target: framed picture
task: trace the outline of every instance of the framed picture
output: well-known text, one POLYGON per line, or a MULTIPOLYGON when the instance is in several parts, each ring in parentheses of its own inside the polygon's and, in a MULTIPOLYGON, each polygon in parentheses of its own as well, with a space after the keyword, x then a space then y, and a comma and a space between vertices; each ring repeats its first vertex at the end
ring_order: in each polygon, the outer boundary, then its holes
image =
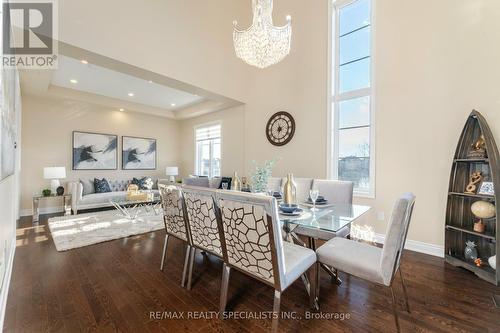
POLYGON ((118 151, 117 149, 118 139, 117 135, 113 135, 94 133, 73 131, 73 170, 117 170, 118 151))
POLYGON ((122 169, 127 170, 156 170, 156 139, 142 138, 123 136, 122 139, 122 169))
POLYGON ((478 193, 479 194, 493 196, 495 195, 494 190, 494 186, 493 182, 489 182, 485 181, 482 183, 478 193))

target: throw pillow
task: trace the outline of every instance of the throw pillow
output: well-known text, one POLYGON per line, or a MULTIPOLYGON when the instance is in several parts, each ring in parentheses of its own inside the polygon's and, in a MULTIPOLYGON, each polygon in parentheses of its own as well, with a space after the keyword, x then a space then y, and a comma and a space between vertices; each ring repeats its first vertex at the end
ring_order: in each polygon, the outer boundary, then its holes
POLYGON ((138 185, 140 190, 152 190, 153 184, 151 177, 146 177, 139 179, 138 179, 134 177, 131 183, 131 184, 135 184, 138 185))
POLYGON ((101 180, 100 180, 96 178, 94 180, 95 193, 103 193, 112 192, 109 184, 107 180, 104 178, 101 180))
POLYGON ((82 184, 83 190, 83 196, 95 193, 95 187, 94 182, 92 179, 82 180, 80 178, 80 183, 82 184))

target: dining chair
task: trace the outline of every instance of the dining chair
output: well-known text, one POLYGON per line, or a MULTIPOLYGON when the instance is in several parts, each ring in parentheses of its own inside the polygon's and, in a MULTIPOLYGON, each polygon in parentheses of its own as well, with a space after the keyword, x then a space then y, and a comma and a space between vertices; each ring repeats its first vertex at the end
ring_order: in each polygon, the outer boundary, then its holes
POLYGON ((336 204, 352 204, 353 200, 353 193, 354 183, 350 181, 325 180, 315 179, 312 185, 312 189, 318 190, 319 195, 324 197, 329 203, 336 204))
MULTIPOLYGON (((306 201, 308 199, 313 182, 313 178, 294 178, 294 181, 296 185, 296 199, 299 204, 306 201)), ((284 185, 287 180, 286 176, 285 178, 282 178, 282 185, 284 185)))
POLYGON ((274 299, 272 328, 273 332, 277 331, 280 309, 281 293, 301 276, 306 283, 306 288, 310 297, 311 306, 315 308, 316 301, 314 281, 316 256, 315 252, 310 249, 282 241, 281 226, 278 216, 276 200, 274 197, 252 194, 220 191, 216 194, 221 216, 221 236, 224 260, 220 302, 220 309, 221 313, 225 312, 227 299, 230 270, 233 268, 274 288, 274 299), (309 270, 310 280, 305 273, 309 270))
MULTIPOLYGON (((401 255, 404 247, 412 214, 415 201, 415 196, 411 193, 404 193, 396 202, 394 206, 387 230, 384 244, 382 248, 342 238, 334 238, 324 244, 316 251, 318 259, 318 265, 323 264, 330 266, 349 274, 374 283, 388 287, 391 292, 393 313, 395 318, 396 327, 399 333, 400 328, 396 306, 396 300, 393 288, 393 282, 398 270, 400 275, 405 299, 406 311, 410 314, 407 292, 400 264, 401 255)), ((320 270, 317 268, 316 294, 319 295, 320 270)))
POLYGON ((268 179, 267 185, 267 189, 268 191, 281 192, 282 190, 282 178, 276 177, 271 177, 269 178, 268 179))
POLYGON ((208 177, 189 177, 183 179, 183 185, 190 186, 194 186, 198 187, 209 188, 210 184, 209 179, 208 177))
POLYGON ((165 237, 160 269, 163 272, 169 238, 171 236, 180 240, 186 243, 186 253, 182 275, 181 286, 184 288, 186 276, 186 272, 188 265, 188 261, 191 249, 188 230, 186 224, 186 216, 184 208, 183 198, 181 190, 176 186, 168 186, 160 185, 159 188, 164 214, 164 224, 166 233, 165 237))
POLYGON ((187 226, 189 231, 191 250, 189 261, 189 268, 187 288, 189 290, 191 289, 194 260, 197 250, 214 255, 222 259, 223 255, 220 237, 218 218, 218 208, 215 203, 215 195, 216 191, 212 189, 207 189, 185 186, 183 192, 187 215, 187 226))

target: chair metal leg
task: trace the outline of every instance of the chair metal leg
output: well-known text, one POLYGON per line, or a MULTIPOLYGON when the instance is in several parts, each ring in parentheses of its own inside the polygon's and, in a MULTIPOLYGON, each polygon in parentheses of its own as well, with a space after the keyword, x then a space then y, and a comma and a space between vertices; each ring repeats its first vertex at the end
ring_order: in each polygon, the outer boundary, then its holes
POLYGON ((277 332, 278 328, 278 327, 280 312, 281 292, 277 290, 275 290, 274 297, 273 313, 272 326, 272 331, 273 333, 277 332))
POLYGON ((405 301, 406 307, 406 311, 409 313, 411 313, 410 310, 408 299, 407 291, 405 282, 401 268, 400 266, 399 271, 402 285, 405 301))
POLYGON ((190 254, 191 250, 191 246, 188 244, 187 243, 185 259, 182 276, 181 287, 185 288, 187 272, 189 264, 190 254))
POLYGON ((192 277, 194 262, 194 258, 196 253, 196 249, 193 247, 192 246, 190 252, 189 265, 188 282, 187 286, 187 290, 191 290, 192 282, 192 277))
POLYGON ((316 278, 315 285, 316 289, 315 291, 316 297, 316 301, 318 305, 318 310, 319 308, 319 301, 320 283, 321 265, 318 261, 315 265, 316 265, 316 271, 315 269, 316 278))
POLYGON ((161 261, 160 270, 163 271, 165 258, 166 256, 167 247, 169 235, 167 233, 165 236, 163 251, 162 257, 161 261))
POLYGON ((392 299, 393 314, 394 314, 397 331, 399 333, 400 331, 399 318, 398 320, 397 307, 396 300, 394 291, 392 285, 390 288, 392 299))
POLYGON ((221 286, 220 303, 220 314, 222 315, 225 311, 227 303, 228 287, 229 280, 230 274, 230 267, 225 264, 224 262, 223 266, 223 270, 221 286))

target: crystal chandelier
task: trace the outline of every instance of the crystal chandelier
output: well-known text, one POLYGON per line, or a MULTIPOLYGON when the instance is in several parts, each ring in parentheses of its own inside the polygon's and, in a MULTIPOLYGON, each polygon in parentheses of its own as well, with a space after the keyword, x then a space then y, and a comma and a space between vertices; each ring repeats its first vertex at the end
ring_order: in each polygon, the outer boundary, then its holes
POLYGON ((272 20, 273 0, 252 0, 253 14, 253 22, 251 27, 246 30, 237 30, 237 21, 233 21, 234 27, 233 36, 235 51, 237 56, 250 65, 260 68, 265 68, 275 64, 281 61, 289 54, 290 50, 292 30, 291 23, 291 16, 286 16, 287 24, 282 27, 275 27, 272 20))

